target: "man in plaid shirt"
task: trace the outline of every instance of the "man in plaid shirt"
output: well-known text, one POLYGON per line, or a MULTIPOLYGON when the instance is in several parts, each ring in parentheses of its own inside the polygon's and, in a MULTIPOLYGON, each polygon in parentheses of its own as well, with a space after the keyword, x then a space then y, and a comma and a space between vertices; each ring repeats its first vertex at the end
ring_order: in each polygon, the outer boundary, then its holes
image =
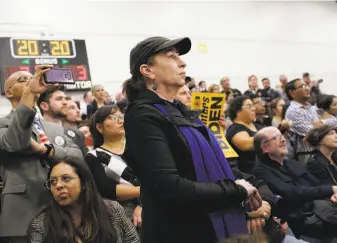
POLYGON ((297 154, 299 162, 305 164, 311 153, 314 149, 312 146, 304 142, 303 139, 312 127, 322 124, 319 116, 317 113, 317 107, 312 105, 308 102, 310 98, 310 93, 309 86, 300 79, 296 79, 287 83, 285 87, 285 91, 290 101, 290 105, 285 115, 285 119, 292 122, 291 130, 294 134, 295 139, 294 144, 295 153, 297 154))

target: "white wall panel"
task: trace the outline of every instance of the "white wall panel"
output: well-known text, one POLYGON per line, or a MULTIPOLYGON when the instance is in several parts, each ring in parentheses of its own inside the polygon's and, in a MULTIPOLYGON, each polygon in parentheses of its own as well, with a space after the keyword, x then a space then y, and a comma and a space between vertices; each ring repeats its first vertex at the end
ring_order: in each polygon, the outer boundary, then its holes
MULTIPOLYGON (((230 76, 234 86, 243 90, 247 88, 247 76, 254 73, 260 77, 269 76, 275 85, 279 74, 284 73, 293 78, 301 75, 303 71, 308 71, 318 78, 324 78, 323 89, 337 94, 336 70, 337 58, 337 4, 333 2, 145 2, 113 2, 65 0, 54 1, 50 0, 0 0, 0 36, 39 36, 42 31, 51 33, 58 37, 82 38, 86 40, 93 83, 103 83, 112 94, 118 90, 122 81, 129 76, 129 52, 136 43, 146 37, 156 35, 172 37, 188 36, 192 38, 193 50, 184 57, 188 65, 188 73, 200 80, 207 80, 209 84, 213 82, 218 82, 221 76, 226 75, 230 76), (201 42, 207 45, 208 53, 199 53, 197 47, 201 42)), ((0 97, 0 116, 9 109, 4 100, 0 97)))

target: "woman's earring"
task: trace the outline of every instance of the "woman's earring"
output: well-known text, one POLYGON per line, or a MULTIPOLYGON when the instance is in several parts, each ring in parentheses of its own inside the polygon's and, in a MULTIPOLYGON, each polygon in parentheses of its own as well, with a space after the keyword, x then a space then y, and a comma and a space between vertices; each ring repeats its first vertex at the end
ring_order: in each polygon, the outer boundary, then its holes
POLYGON ((157 89, 157 85, 154 83, 152 87, 152 88, 155 92, 157 89))

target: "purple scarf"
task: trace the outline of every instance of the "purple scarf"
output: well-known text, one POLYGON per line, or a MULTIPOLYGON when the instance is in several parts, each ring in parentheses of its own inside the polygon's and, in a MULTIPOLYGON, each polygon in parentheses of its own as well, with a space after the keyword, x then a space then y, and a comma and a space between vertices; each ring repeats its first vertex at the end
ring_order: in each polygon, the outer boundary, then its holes
MULTIPOLYGON (((179 130, 186 139, 188 143, 191 153, 196 176, 198 182, 207 183, 211 182, 215 183, 226 178, 234 181, 234 177, 229 166, 221 148, 217 140, 211 131, 207 127, 208 134, 210 139, 210 143, 196 128, 189 126, 178 126, 179 130)), ((228 238, 240 234, 248 234, 248 232, 244 208, 243 208, 238 205, 238 207, 220 211, 209 213, 210 218, 215 232, 218 239, 228 238)), ((161 111, 165 116, 171 120, 171 115, 164 104, 155 104, 154 107, 161 111)), ((196 119, 197 124, 206 127, 199 119, 196 119)))

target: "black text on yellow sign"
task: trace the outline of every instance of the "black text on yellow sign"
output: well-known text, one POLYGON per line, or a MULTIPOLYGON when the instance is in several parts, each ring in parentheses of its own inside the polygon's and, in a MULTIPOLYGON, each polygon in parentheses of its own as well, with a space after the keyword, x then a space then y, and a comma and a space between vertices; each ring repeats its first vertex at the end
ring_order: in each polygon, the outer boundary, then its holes
POLYGON ((192 92, 192 109, 197 110, 203 109, 203 111, 199 117, 204 124, 213 132, 219 143, 227 159, 228 158, 234 158, 239 156, 235 151, 229 144, 224 134, 223 128, 219 125, 218 121, 223 114, 225 102, 225 95, 220 93, 206 93, 192 92))

